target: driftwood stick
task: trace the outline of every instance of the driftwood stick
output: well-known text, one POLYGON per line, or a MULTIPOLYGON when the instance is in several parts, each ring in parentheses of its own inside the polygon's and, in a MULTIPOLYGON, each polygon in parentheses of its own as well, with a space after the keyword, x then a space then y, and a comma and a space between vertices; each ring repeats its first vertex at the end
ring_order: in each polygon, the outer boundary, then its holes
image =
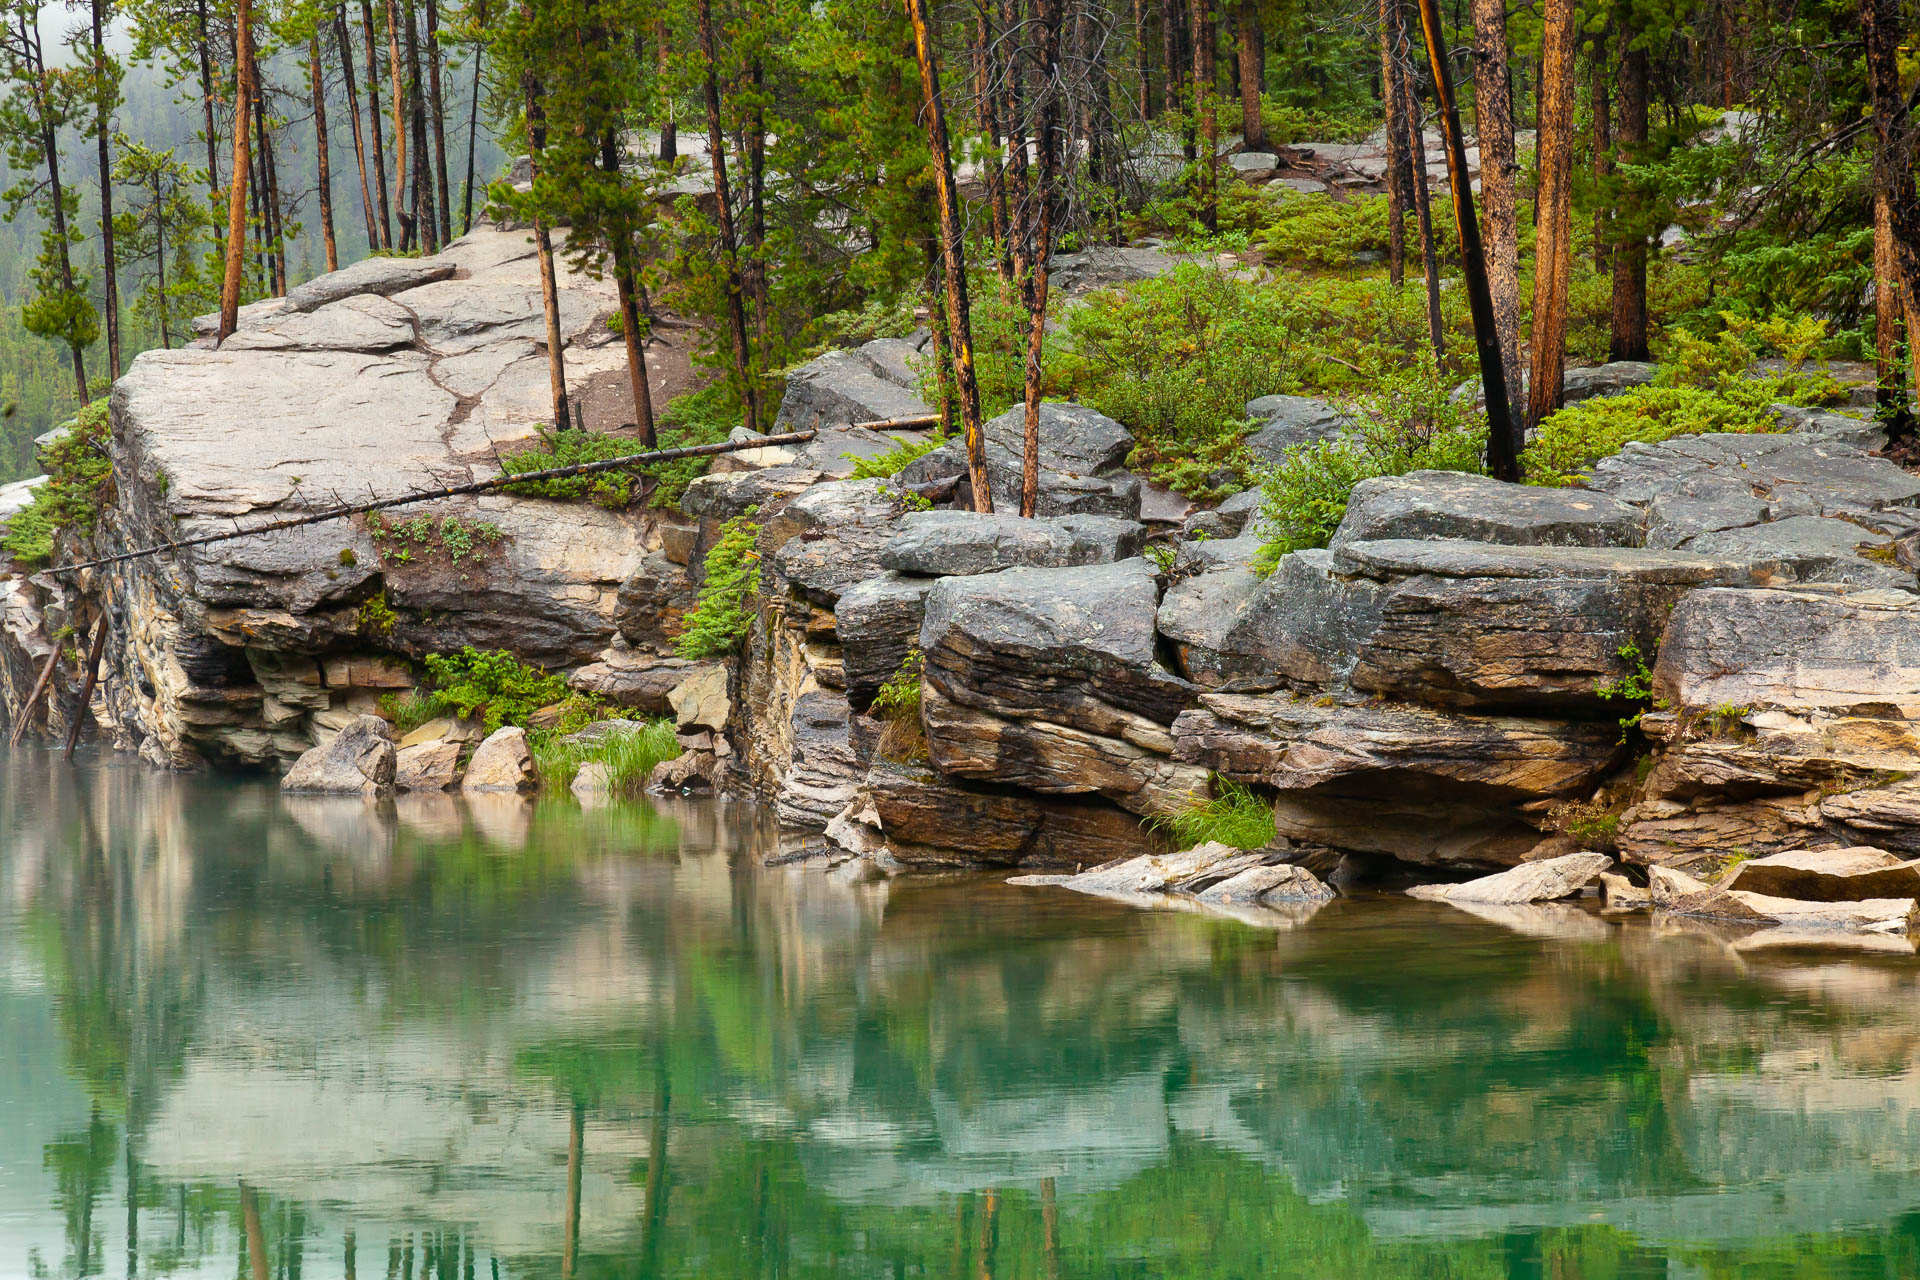
POLYGON ((889 419, 852 422, 848 426, 855 428, 878 430, 901 428, 934 427, 940 423, 940 416, 937 412, 889 419))
POLYGON ((60 644, 56 639, 32 689, 19 710, 8 740, 9 748, 17 746, 23 735, 29 719, 48 686, 60 656, 60 644))
POLYGON ((409 492, 398 496, 332 508, 257 525, 175 541, 48 569, 43 572, 63 574, 256 535, 312 525, 348 516, 444 498, 488 492, 516 484, 569 478, 603 473, 649 463, 805 442, 817 434, 810 429, 778 435, 754 437, 750 440, 649 451, 606 460, 503 475, 485 480, 409 492))
POLYGON ((87 669, 79 702, 68 730, 64 746, 64 761, 71 763, 90 705, 102 660, 108 628, 107 612, 103 605, 96 617, 87 660, 87 669))

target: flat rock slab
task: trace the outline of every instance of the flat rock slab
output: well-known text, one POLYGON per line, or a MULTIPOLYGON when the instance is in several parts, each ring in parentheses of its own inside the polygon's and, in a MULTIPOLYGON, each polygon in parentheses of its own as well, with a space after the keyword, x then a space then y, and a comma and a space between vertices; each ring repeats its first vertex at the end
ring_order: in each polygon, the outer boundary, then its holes
POLYGON ((1778 898, 1815 902, 1847 902, 1878 898, 1920 898, 1920 862, 1906 860, 1881 848, 1857 846, 1851 848, 1791 851, 1740 863, 1723 887, 1778 898))
POLYGON ((1656 694, 1684 712, 1712 712, 1723 707, 1837 715, 1856 711, 1869 718, 1920 718, 1920 600, 1903 592, 1857 592, 1844 595, 1779 589, 1710 589, 1690 593, 1676 606, 1654 670, 1656 694))
POLYGON ((869 770, 863 785, 894 858, 913 866, 970 865, 1086 866, 1110 857, 1115 849, 1143 847, 1147 838, 1138 818, 1098 799, 1033 795, 999 787, 973 787, 917 766, 878 762, 869 770))
POLYGON ((877 479, 833 481, 815 486, 790 500, 773 519, 762 525, 761 552, 770 556, 773 573, 787 585, 824 609, 832 609, 841 591, 880 572, 879 552, 893 537, 904 509, 883 491, 887 482, 877 479))
MULTIPOLYGON (((1373 579, 1335 574, 1332 552, 1311 549, 1283 556, 1272 574, 1262 580, 1238 557, 1173 585, 1167 591, 1158 616, 1161 633, 1172 642, 1183 675, 1205 688, 1231 692, 1259 692, 1283 687, 1310 688, 1334 686, 1350 677, 1363 645, 1378 626, 1389 589, 1373 579)), ((1221 547, 1228 544, 1202 543, 1200 547, 1221 547)))
POLYGON ((992 573, 1013 567, 1056 568, 1120 561, 1138 555, 1145 532, 1138 523, 1107 516, 1077 516, 1022 518, 1016 514, 945 511, 908 512, 899 522, 898 530, 880 552, 879 563, 886 569, 909 574, 940 576, 992 573))
POLYGON ((1335 572, 1386 579, 1424 574, 1458 578, 1611 578, 1635 583, 1693 587, 1711 585, 1742 585, 1752 580, 1752 569, 1744 563, 1681 552, 1582 546, 1499 546, 1455 539, 1415 540, 1352 541, 1333 552, 1335 572))
POLYGON ((1610 857, 1602 853, 1580 852, 1559 857, 1524 863, 1507 871, 1461 883, 1417 886, 1407 891, 1410 896, 1437 901, 1512 904, 1553 901, 1575 895, 1614 864, 1610 857))
POLYGON ((1318 902, 1330 901, 1337 895, 1305 867, 1289 865, 1262 865, 1245 869, 1199 892, 1196 896, 1204 903, 1318 902))
POLYGON ((1653 908, 1669 914, 1755 925, 1770 925, 1778 922, 1775 917, 1728 893, 1673 868, 1656 865, 1649 868, 1649 888, 1653 908))
POLYGON ((1920 904, 1913 898, 1880 899, 1834 902, 1816 902, 1774 897, 1738 890, 1727 890, 1725 896, 1739 902, 1772 921, 1799 930, 1827 930, 1845 932, 1903 933, 1911 928, 1920 912, 1920 904))
POLYGON ((1887 459, 1868 456, 1859 448, 1834 440, 1798 434, 1718 434, 1675 437, 1655 444, 1629 443, 1619 454, 1595 464, 1586 487, 1638 505, 1697 484, 1712 473, 1767 502, 1771 519, 1798 514, 1830 515, 1848 511, 1914 506, 1920 499, 1920 479, 1887 459))
POLYGON ((1375 477, 1363 481, 1353 489, 1345 517, 1328 544, 1335 549, 1353 542, 1404 539, 1457 539, 1506 545, 1541 546, 1631 547, 1641 542, 1643 513, 1635 507, 1602 494, 1578 490, 1508 484, 1490 478, 1454 472, 1420 471, 1399 477, 1375 477))
POLYGON ((1245 447, 1260 463, 1275 464, 1281 462, 1289 451, 1303 445, 1336 438, 1345 433, 1355 424, 1349 413, 1317 398, 1287 395, 1268 395, 1249 401, 1245 407, 1246 415, 1258 424, 1245 440, 1245 447))
POLYGON ((823 480, 825 475, 817 468, 794 466, 777 466, 753 471, 712 474, 698 478, 687 487, 680 505, 685 514, 701 519, 723 521, 743 515, 750 510, 758 510, 762 516, 771 514, 772 508, 787 501, 823 480))
POLYGON ((856 423, 922 416, 934 411, 919 395, 913 383, 886 376, 854 350, 829 351, 790 373, 775 422, 775 431, 797 430, 812 426, 843 427, 856 423))
POLYGON ((1061 886, 1084 892, 1152 893, 1165 891, 1202 873, 1210 867, 1243 856, 1244 850, 1218 842, 1208 842, 1184 851, 1146 854, 1109 863, 1058 881, 1061 886))
POLYGON ((1894 566, 1892 540, 1849 521, 1813 515, 1794 515, 1780 520, 1700 534, 1681 544, 1690 553, 1753 563, 1788 581, 1834 583, 1852 587, 1893 587, 1906 590, 1920 589, 1920 582, 1912 571, 1894 566))

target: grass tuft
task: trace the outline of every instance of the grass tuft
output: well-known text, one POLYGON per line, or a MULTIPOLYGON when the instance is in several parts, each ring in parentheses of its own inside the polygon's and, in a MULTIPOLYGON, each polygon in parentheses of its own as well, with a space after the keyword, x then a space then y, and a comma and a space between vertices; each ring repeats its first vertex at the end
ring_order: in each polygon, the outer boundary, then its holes
POLYGON ((1174 849, 1184 849, 1215 841, 1243 849, 1263 848, 1276 837, 1276 825, 1272 805, 1243 784, 1216 774, 1212 779, 1213 796, 1209 798, 1196 797, 1190 806, 1174 813, 1158 815, 1148 820, 1149 828, 1167 839, 1174 849))

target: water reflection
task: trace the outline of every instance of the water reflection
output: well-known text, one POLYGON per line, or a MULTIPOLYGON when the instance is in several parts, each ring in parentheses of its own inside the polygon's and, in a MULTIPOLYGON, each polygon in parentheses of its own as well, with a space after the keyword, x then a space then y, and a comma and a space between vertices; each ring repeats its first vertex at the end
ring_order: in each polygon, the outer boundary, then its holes
POLYGON ((941 1276, 946 1277, 1915 1275, 1920 1266, 1920 966, 1911 956, 1859 955, 1557 909, 1470 914, 1439 904, 1343 900, 1306 919, 1236 921, 949 877, 855 886, 808 868, 757 869, 752 851, 772 846, 760 810, 716 804, 632 806, 287 801, 265 786, 166 777, 122 765, 65 771, 22 756, 0 767, 0 1276, 941 1276))

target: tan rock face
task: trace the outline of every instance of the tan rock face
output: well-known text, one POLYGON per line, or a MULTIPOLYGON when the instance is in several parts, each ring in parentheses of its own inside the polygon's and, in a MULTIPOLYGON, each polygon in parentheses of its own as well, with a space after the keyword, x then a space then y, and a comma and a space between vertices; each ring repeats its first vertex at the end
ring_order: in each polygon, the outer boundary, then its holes
POLYGON ((1418 886, 1408 891, 1411 896, 1432 900, 1508 904, 1550 901, 1572 896, 1613 865, 1611 857, 1601 853, 1579 852, 1560 857, 1525 863, 1508 871, 1457 884, 1418 886))
POLYGON ((695 669, 693 673, 684 677, 666 696, 675 717, 676 727, 680 732, 725 731, 731 714, 727 669, 721 665, 715 664, 695 669))
POLYGON ((1819 902, 1861 901, 1866 899, 1920 896, 1920 863, 1906 861, 1884 849, 1862 847, 1793 851, 1740 863, 1723 887, 1772 897, 1819 902))
POLYGON ((895 858, 913 865, 972 865, 979 864, 1076 867, 1104 861, 1119 850, 1146 846, 1148 837, 1137 818, 1099 799, 1029 795, 1006 789, 972 788, 961 782, 945 780, 923 767, 877 763, 867 776, 864 789, 895 858))
POLYGON ((401 748, 396 754, 394 785, 396 790, 408 792, 436 792, 450 790, 458 779, 459 743, 442 738, 401 748))
POLYGON ((476 748, 461 784, 463 792, 519 792, 531 790, 537 782, 525 730, 514 726, 504 726, 488 737, 476 748))
POLYGON ((328 742, 303 754, 282 780, 282 790, 291 793, 333 794, 373 796, 390 791, 395 779, 396 755, 386 722, 374 716, 360 716, 339 731, 328 742))

